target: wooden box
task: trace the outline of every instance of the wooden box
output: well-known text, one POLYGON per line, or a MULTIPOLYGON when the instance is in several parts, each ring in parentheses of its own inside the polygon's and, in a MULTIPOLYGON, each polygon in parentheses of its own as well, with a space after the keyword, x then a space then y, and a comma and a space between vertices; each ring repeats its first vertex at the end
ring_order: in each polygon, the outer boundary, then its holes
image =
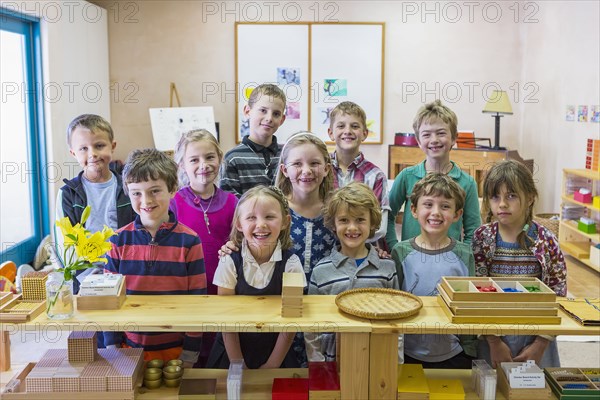
POLYGON ((528 400, 537 399, 535 400, 551 399, 552 393, 547 381, 546 383, 546 387, 542 389, 515 389, 511 388, 503 368, 497 368, 498 390, 503 394, 506 399, 511 400, 528 400))
POLYGON ((591 400, 600 398, 600 369, 559 368, 546 368, 544 371, 547 382, 558 399, 563 400, 591 400), (587 388, 564 388, 569 384, 575 384, 584 386, 587 388))
MULTIPOLYGON (((551 325, 560 324, 562 318, 556 314, 547 316, 541 315, 532 315, 510 314, 509 309, 487 309, 483 308, 474 310, 479 310, 479 314, 473 311, 473 315, 467 314, 462 314, 456 315, 448 305, 440 294, 437 298, 442 309, 452 323, 459 324, 532 324, 551 325)), ((555 311, 555 309, 549 309, 555 311)))
POLYGON ((0 307, 0 322, 17 323, 27 322, 35 318, 45 310, 46 302, 45 300, 24 300, 21 295, 16 295, 9 301, 4 304, 0 307))
POLYGON ((75 296, 76 302, 76 308, 79 310, 107 310, 120 309, 126 298, 126 276, 123 276, 119 290, 118 295, 114 296, 75 296))
POLYGON ((0 292, 0 306, 4 305, 6 303, 11 300, 12 300, 13 296, 12 292, 0 292))
POLYGON ((441 283, 441 287, 446 293, 448 298, 453 301, 495 302, 556 302, 556 293, 538 279, 525 277, 515 278, 464 277, 443 277, 441 283), (496 292, 480 292, 476 286, 485 287, 492 287, 496 289, 496 292), (506 292, 502 289, 510 287, 522 291, 518 293, 510 292, 506 292), (530 292, 524 288, 532 286, 538 288, 540 292, 530 292))

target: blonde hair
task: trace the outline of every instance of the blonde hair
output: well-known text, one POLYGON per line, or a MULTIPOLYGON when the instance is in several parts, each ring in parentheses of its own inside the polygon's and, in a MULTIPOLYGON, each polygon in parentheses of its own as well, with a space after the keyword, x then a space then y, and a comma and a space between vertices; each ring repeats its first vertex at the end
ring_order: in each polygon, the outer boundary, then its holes
POLYGON ((364 110, 357 104, 349 101, 345 101, 340 103, 332 109, 329 115, 330 119, 330 129, 333 129, 335 118, 339 115, 343 115, 345 114, 357 117, 360 121, 364 130, 367 130, 366 115, 364 110))
POLYGON ((419 109, 413 121, 413 127, 417 140, 420 142, 419 132, 420 128, 423 123, 431 123, 436 121, 440 121, 447 125, 450 131, 452 140, 455 141, 457 137, 457 130, 458 120, 456 114, 439 100, 434 101, 426 104, 419 109))
MULTIPOLYGON (((331 165, 331 158, 323 141, 313 133, 304 131, 300 131, 292 135, 287 141, 282 149, 278 171, 275 184, 282 191, 285 196, 289 196, 293 191, 291 180, 282 173, 281 165, 286 165, 290 150, 298 146, 306 144, 313 144, 319 151, 324 159, 325 165, 331 165)), ((330 171, 324 176, 319 188, 319 195, 320 199, 325 200, 333 189, 333 177, 330 171)))
MULTIPOLYGON (((514 160, 503 160, 492 165, 486 175, 483 187, 483 204, 484 208, 487 212, 486 222, 491 222, 493 216, 490 205, 490 198, 494 196, 498 195, 503 185, 505 185, 507 191, 517 194, 522 205, 527 204, 530 200, 532 204, 527 207, 525 225, 531 225, 533 218, 533 209, 538 196, 538 192, 535 185, 531 171, 523 164, 514 160)), ((522 231, 516 239, 522 248, 528 248, 532 243, 532 239, 528 237, 526 231, 522 231)))
POLYGON ((248 100, 248 107, 252 108, 256 102, 260 99, 261 96, 265 95, 270 97, 272 102, 273 98, 281 100, 283 102, 284 110, 286 105, 286 96, 282 89, 276 85, 272 84, 261 84, 252 90, 251 94, 248 100))
POLYGON ((67 143, 70 149, 71 147, 71 141, 73 132, 79 127, 85 128, 96 134, 99 130, 107 133, 109 141, 112 143, 114 140, 114 133, 112 128, 109 122, 101 116, 93 114, 82 114, 72 120, 69 124, 66 133, 67 143))
POLYGON ((214 135, 205 129, 198 129, 196 130, 192 130, 182 134, 175 148, 174 158, 179 168, 178 171, 178 175, 180 186, 187 186, 190 181, 183 167, 185 154, 188 144, 201 141, 207 141, 214 145, 216 151, 219 158, 219 165, 223 159, 223 152, 219 145, 219 144, 214 135))
POLYGON ((370 231, 369 238, 373 237, 377 229, 381 223, 382 215, 378 199, 375 196, 372 189, 365 184, 360 182, 352 182, 346 186, 338 189, 334 191, 328 200, 323 210, 324 220, 325 226, 333 232, 336 232, 335 219, 336 215, 340 210, 347 209, 350 215, 354 216, 363 211, 368 210, 370 217, 370 231))
POLYGON ((445 174, 437 172, 433 172, 428 174, 414 185, 410 196, 411 206, 416 209, 419 199, 424 196, 441 196, 448 199, 454 199, 456 208, 455 212, 464 209, 466 194, 463 188, 451 178, 445 174))
POLYGON ((163 152, 154 148, 139 150, 135 150, 130 153, 124 166, 122 174, 123 182, 123 187, 125 194, 128 194, 128 184, 162 179, 166 184, 169 193, 173 193, 178 189, 177 172, 177 163, 163 152))
MULTIPOLYGON (((269 197, 274 199, 278 202, 283 219, 287 216, 289 216, 289 206, 287 200, 279 188, 271 186, 258 185, 245 192, 241 197, 238 202, 234 213, 231 233, 229 238, 237 247, 241 247, 244 237, 243 232, 239 231, 236 226, 240 218, 240 210, 242 205, 254 199, 255 200, 262 197, 269 197)), ((288 223, 286 227, 281 230, 278 239, 281 245, 281 249, 284 250, 290 249, 292 245, 291 236, 291 223, 288 223)))

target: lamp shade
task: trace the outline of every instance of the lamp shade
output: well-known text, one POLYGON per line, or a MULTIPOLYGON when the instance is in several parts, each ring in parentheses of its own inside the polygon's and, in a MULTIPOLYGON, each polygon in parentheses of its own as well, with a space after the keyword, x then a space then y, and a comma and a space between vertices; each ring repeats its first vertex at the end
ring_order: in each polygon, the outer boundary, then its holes
POLYGON ((484 113, 493 113, 508 114, 513 115, 512 109, 507 93, 504 91, 500 91, 494 90, 490 98, 482 111, 484 113))

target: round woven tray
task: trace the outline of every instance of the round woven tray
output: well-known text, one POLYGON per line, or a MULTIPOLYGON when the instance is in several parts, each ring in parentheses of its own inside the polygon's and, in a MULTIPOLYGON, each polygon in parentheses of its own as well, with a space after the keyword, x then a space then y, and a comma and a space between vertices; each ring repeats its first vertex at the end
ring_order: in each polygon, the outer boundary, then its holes
POLYGON ((537 222, 549 230, 557 237, 559 233, 559 219, 552 219, 552 217, 559 217, 559 214, 553 213, 542 213, 533 215, 533 220, 537 222))
POLYGON ((422 308, 423 304, 420 298, 412 294, 400 290, 377 288, 364 288, 360 289, 353 289, 342 292, 336 296, 335 302, 339 309, 349 314, 365 318, 374 319, 394 319, 407 317, 416 314, 422 308))

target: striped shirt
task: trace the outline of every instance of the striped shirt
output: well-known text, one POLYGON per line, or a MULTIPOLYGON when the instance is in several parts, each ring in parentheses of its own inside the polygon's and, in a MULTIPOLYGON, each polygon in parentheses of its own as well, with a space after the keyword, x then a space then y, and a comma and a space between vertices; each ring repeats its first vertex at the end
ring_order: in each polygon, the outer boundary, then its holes
POLYGON ((239 198, 244 193, 253 187, 261 184, 269 186, 274 184, 279 162, 279 158, 281 153, 281 148, 278 144, 275 136, 272 137, 272 143, 267 147, 262 146, 251 141, 248 136, 245 136, 240 144, 226 153, 220 172, 220 188, 224 190, 232 193, 239 198))
MULTIPOLYGON (((119 273, 126 276, 126 293, 141 295, 206 294, 206 278, 202 246, 198 235, 185 225, 178 223, 173 213, 169 212, 169 221, 160 226, 154 238, 150 234, 143 226, 139 216, 131 223, 121 228, 116 236, 111 237, 112 248, 107 255, 108 262, 105 267, 107 273, 119 273)), ((127 344, 133 347, 142 347, 147 351, 163 350, 183 345, 184 350, 199 352, 202 333, 197 332, 184 334, 179 332, 160 333, 156 332, 125 332, 127 344)), ((110 345, 119 343, 118 335, 113 332, 105 332, 105 344, 110 345)))
POLYGON ((364 183, 372 189, 380 204, 382 210, 390 210, 387 186, 387 178, 385 174, 381 169, 371 162, 366 160, 361 151, 348 167, 345 174, 339 165, 336 156, 336 151, 331 154, 332 165, 334 172, 334 185, 336 189, 345 186, 354 181, 364 183))

